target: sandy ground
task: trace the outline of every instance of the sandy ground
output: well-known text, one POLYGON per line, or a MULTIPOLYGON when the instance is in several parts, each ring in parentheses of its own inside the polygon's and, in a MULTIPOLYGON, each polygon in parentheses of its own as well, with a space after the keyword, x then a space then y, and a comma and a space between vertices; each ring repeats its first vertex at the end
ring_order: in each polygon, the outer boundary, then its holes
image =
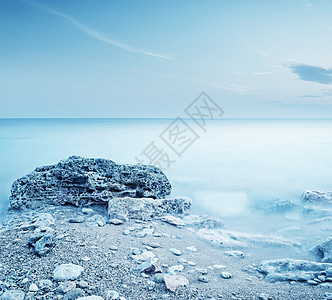
MULTIPOLYGON (((264 259, 285 258, 291 256, 293 252, 280 248, 265 249, 254 247, 244 250, 245 258, 230 257, 224 254, 224 249, 214 247, 210 244, 198 238, 194 232, 186 228, 179 228, 157 220, 143 223, 132 220, 121 225, 113 225, 109 224, 99 227, 87 227, 85 223, 69 223, 69 218, 80 216, 80 208, 69 207, 59 207, 45 208, 55 219, 56 244, 49 253, 39 258, 27 244, 33 229, 19 228, 24 223, 30 220, 42 210, 31 212, 10 214, 0 232, 0 294, 9 289, 19 289, 26 292, 26 299, 60 299, 64 295, 57 290, 59 283, 54 281, 51 289, 47 291, 39 290, 35 292, 29 292, 30 285, 42 279, 52 279, 54 268, 60 264, 71 263, 84 267, 84 271, 75 282, 77 287, 82 280, 87 282, 87 287, 82 288, 85 296, 92 295, 98 295, 106 298, 107 290, 114 290, 127 299, 315 299, 326 299, 326 293, 332 292, 331 288, 319 286, 310 286, 304 283, 269 282, 254 268, 264 259), (143 249, 147 248, 157 256, 159 265, 165 272, 169 266, 183 264, 184 270, 178 273, 189 279, 189 286, 179 287, 174 293, 168 290, 163 282, 156 282, 153 275, 143 275, 132 269, 137 265, 132 259, 133 248, 143 249), (224 279, 220 276, 222 271, 231 272, 232 278, 224 279), (196 266, 191 266, 186 263, 179 263, 180 258, 194 262, 196 266), (168 249, 175 248, 183 253, 179 256, 175 255, 168 249), (200 282, 198 279, 204 271, 207 282, 200 282), (150 231, 143 237, 136 236, 144 230, 150 231), (195 246, 197 252, 186 250, 191 246, 195 246), (213 268, 214 265, 225 265, 224 269, 213 268), (160 244, 158 248, 149 248, 154 243, 160 244), (123 231, 130 229, 130 235, 124 235, 123 231), (158 233, 156 237, 152 233, 158 233)), ((99 214, 107 214, 103 209, 99 208, 99 214)))

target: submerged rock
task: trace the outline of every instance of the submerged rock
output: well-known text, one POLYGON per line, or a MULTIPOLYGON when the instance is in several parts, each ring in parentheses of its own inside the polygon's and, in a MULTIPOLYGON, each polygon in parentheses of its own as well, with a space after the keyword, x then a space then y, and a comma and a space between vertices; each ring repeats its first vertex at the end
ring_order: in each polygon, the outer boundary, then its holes
POLYGON ((313 191, 304 191, 302 195, 302 200, 306 202, 313 202, 319 204, 332 204, 332 192, 313 191))
POLYGON ((119 219, 125 221, 129 219, 150 220, 165 213, 176 214, 182 213, 190 211, 191 207, 191 199, 185 197, 169 199, 136 198, 128 197, 123 198, 114 198, 109 201, 108 208, 108 214, 109 218, 114 219, 119 219))
POLYGON ((311 250, 322 262, 327 263, 332 263, 332 237, 318 245, 312 249, 311 250))
POLYGON ((258 268, 258 271, 266 275, 266 279, 273 281, 284 281, 288 280, 299 281, 305 281, 314 280, 318 276, 322 274, 328 276, 332 276, 332 264, 326 263, 319 263, 310 261, 289 259, 281 259, 277 260, 272 260, 262 261, 258 268))
POLYGON ((124 197, 128 195, 140 198, 147 197, 160 199, 171 193, 171 185, 164 173, 158 168, 154 166, 142 165, 120 165, 110 160, 103 159, 85 158, 77 156, 72 156, 53 165, 36 168, 33 172, 17 180, 13 183, 11 191, 9 208, 13 209, 34 208, 44 206, 45 204, 58 205, 71 204, 76 206, 87 205, 94 203, 108 203, 109 199, 116 197, 124 197))

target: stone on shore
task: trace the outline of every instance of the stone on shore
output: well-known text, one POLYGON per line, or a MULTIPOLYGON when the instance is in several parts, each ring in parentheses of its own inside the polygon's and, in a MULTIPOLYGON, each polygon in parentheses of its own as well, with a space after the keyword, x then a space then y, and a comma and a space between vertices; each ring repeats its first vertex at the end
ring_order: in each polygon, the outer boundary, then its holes
POLYGON ((0 300, 24 300, 25 294, 23 291, 17 290, 9 290, 5 292, 0 296, 0 300))
POLYGON ((56 267, 53 273, 53 279, 57 281, 61 281, 74 280, 78 278, 84 270, 84 268, 78 265, 72 264, 63 264, 61 265, 56 267))
POLYGON ((35 208, 47 205, 62 205, 69 204, 77 206, 88 205, 95 203, 103 203, 107 204, 109 200, 115 197, 123 197, 128 196, 141 198, 148 197, 159 199, 169 195, 171 191, 171 185, 164 173, 158 168, 154 166, 142 165, 120 165, 110 160, 103 159, 85 158, 77 156, 72 156, 54 165, 39 167, 29 174, 17 180, 13 183, 11 191, 9 208, 14 209, 35 208))
POLYGON ((173 292, 177 289, 177 287, 183 286, 187 286, 189 284, 189 280, 185 277, 181 275, 175 275, 168 274, 164 275, 164 281, 167 289, 173 292))
POLYGON ((206 215, 201 216, 199 215, 188 215, 183 218, 183 220, 186 226, 193 227, 195 227, 199 229, 203 228, 210 229, 220 229, 224 227, 224 223, 220 220, 218 220, 206 215))

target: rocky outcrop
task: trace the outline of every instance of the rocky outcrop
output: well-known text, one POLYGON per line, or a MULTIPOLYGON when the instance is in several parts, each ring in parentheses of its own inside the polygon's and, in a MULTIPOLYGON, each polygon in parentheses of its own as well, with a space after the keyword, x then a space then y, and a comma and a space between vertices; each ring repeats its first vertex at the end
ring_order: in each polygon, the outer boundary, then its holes
POLYGON ((72 156, 53 165, 36 168, 33 172, 15 181, 12 186, 9 209, 36 208, 46 204, 57 205, 71 204, 77 206, 88 205, 94 203, 108 203, 109 200, 115 197, 151 198, 156 199, 163 198, 171 193, 171 185, 164 173, 158 168, 154 166, 142 165, 120 165, 110 160, 103 159, 85 158, 77 156, 72 156))
POLYGON ((297 281, 310 281, 322 275, 328 277, 332 277, 332 264, 326 263, 320 263, 303 260, 285 259, 280 259, 278 260, 269 260, 261 262, 258 268, 258 271, 264 274, 266 274, 266 278, 271 281, 284 281, 288 280, 297 281))
POLYGON ((312 249, 311 248, 311 252, 315 254, 320 261, 327 263, 332 263, 332 237, 324 241, 312 249))
POLYGON ((182 197, 170 199, 163 199, 141 198, 136 198, 126 197, 124 198, 114 198, 109 201, 108 208, 108 212, 109 218, 114 219, 119 219, 125 221, 129 219, 150 220, 156 217, 162 216, 164 214, 182 214, 190 211, 192 200, 186 197, 182 197))
POLYGON ((332 192, 313 191, 304 191, 302 195, 302 200, 306 202, 308 202, 320 204, 332 204, 332 192))

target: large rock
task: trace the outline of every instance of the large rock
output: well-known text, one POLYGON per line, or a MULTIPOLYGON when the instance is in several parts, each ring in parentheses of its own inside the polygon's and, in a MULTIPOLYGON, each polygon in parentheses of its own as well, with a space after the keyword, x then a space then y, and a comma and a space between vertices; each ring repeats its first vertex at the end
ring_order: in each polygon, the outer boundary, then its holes
POLYGON ((136 197, 162 198, 171 193, 171 185, 164 173, 158 168, 154 166, 142 165, 120 165, 110 160, 102 159, 84 158, 77 156, 72 156, 54 165, 36 168, 33 172, 17 180, 13 183, 11 191, 9 208, 14 209, 33 208, 45 205, 43 204, 59 205, 70 204, 78 206, 83 205, 88 205, 92 203, 108 203, 109 199, 128 196, 136 197))
POLYGON ((289 280, 296 281, 305 281, 312 280, 318 276, 322 274, 327 277, 332 277, 332 264, 326 263, 320 263, 303 260, 285 259, 280 259, 278 260, 272 260, 262 261, 258 268, 258 271, 266 275, 266 279, 273 281, 285 281, 289 280))
POLYGON ((25 296, 25 293, 19 290, 9 290, 0 296, 0 300, 23 300, 25 296))
POLYGON ((170 199, 163 199, 141 198, 124 197, 126 198, 114 198, 109 201, 108 208, 108 212, 109 218, 115 219, 125 220, 132 219, 149 220, 155 217, 160 216, 164 214, 182 214, 190 211, 192 200, 186 197, 182 197, 170 199))
POLYGON ((332 263, 332 237, 330 237, 330 238, 325 241, 324 241, 312 249, 311 250, 322 262, 327 263, 332 263))
POLYGON ((167 289, 173 292, 177 289, 177 287, 185 286, 189 285, 189 282, 187 278, 181 275, 176 275, 166 274, 164 277, 164 281, 167 289))
POLYGON ((332 192, 313 191, 304 191, 302 195, 302 200, 306 202, 310 202, 320 204, 332 204, 332 192))

